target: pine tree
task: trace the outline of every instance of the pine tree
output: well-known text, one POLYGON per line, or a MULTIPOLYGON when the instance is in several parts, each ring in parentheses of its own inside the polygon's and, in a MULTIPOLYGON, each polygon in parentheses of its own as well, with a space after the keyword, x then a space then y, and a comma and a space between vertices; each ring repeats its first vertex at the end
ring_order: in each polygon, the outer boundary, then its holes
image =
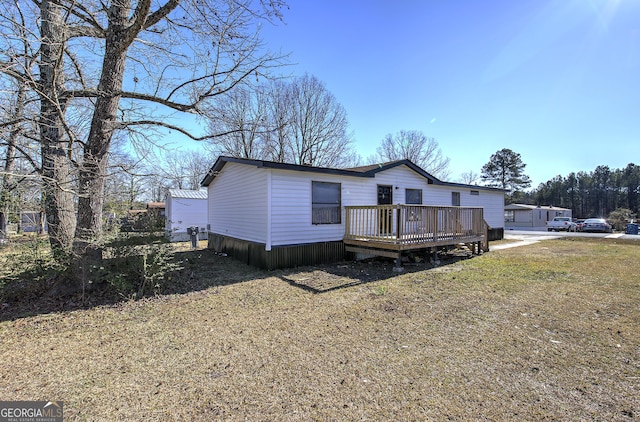
POLYGON ((530 178, 524 174, 524 169, 527 165, 522 162, 521 155, 509 149, 504 148, 491 156, 489 162, 482 167, 481 174, 481 178, 487 185, 491 186, 500 187, 509 191, 509 195, 527 188, 532 184, 530 178))

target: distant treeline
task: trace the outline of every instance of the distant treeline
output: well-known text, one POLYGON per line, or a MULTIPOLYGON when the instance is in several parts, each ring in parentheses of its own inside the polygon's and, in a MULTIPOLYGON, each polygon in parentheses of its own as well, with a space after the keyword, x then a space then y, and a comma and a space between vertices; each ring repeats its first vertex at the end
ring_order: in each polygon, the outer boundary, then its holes
POLYGON ((601 165, 591 172, 585 172, 571 173, 565 177, 559 175, 548 181, 541 184, 534 191, 524 193, 518 192, 511 197, 511 203, 526 203, 538 205, 550 205, 572 209, 574 218, 608 217, 611 212, 617 209, 630 209, 637 217, 640 193, 640 166, 630 163, 623 169, 616 169, 612 170, 607 166, 601 165))

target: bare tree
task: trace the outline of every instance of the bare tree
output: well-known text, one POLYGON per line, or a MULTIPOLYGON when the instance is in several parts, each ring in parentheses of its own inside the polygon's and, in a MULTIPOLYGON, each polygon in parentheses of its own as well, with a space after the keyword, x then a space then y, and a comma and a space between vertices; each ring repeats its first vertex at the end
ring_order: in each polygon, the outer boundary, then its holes
POLYGON ((211 151, 215 154, 222 154, 230 156, 318 166, 345 167, 356 165, 358 158, 353 148, 346 112, 342 106, 318 79, 313 76, 306 75, 289 81, 277 80, 251 87, 247 86, 219 99, 213 104, 208 114, 211 119, 210 127, 216 132, 222 135, 213 139, 211 151))
POLYGON ((291 127, 289 134, 291 138, 289 145, 294 163, 330 167, 347 167, 352 165, 355 154, 353 153, 351 136, 348 132, 348 121, 345 109, 327 89, 323 83, 314 76, 305 75, 294 80, 290 86, 291 90, 288 97, 290 118, 289 123, 291 127))
POLYGON ((162 202, 166 196, 169 189, 176 187, 172 182, 159 174, 149 174, 145 179, 146 187, 145 191, 147 200, 155 202, 162 202))
POLYGON ((221 134, 212 140, 212 152, 216 155, 224 155, 241 158, 266 159, 268 152, 266 143, 267 139, 265 135, 267 131, 267 97, 264 84, 252 87, 247 85, 242 85, 221 97, 206 110, 209 121, 210 132, 221 134))
POLYGON ((3 171, 0 175, 0 241, 6 239, 8 220, 8 214, 12 200, 12 195, 17 186, 15 179, 15 174, 16 151, 22 132, 22 126, 20 121, 24 110, 26 92, 26 88, 23 83, 17 90, 15 103, 8 105, 6 113, 11 123, 3 134, 1 144, 4 148, 4 162, 3 171))
POLYGON ((123 218, 126 214, 126 211, 134 208, 134 204, 139 201, 144 189, 144 181, 147 176, 142 168, 141 161, 125 151, 117 151, 110 154, 109 163, 109 172, 106 178, 105 189, 105 207, 104 211, 123 218))
POLYGON ((480 175, 472 170, 467 171, 469 172, 463 172, 461 175, 461 179, 462 183, 469 184, 476 184, 476 183, 480 177, 480 175))
POLYGON ((21 2, 4 2, 0 7, 0 73, 10 88, 5 93, 16 97, 15 107, 3 116, 2 126, 11 128, 7 144, 4 182, 6 187, 13 185, 14 170, 12 166, 15 151, 38 172, 42 179, 43 196, 45 205, 51 242, 54 254, 59 258, 69 251, 74 228, 73 199, 71 192, 71 171, 67 157, 71 148, 63 136, 63 117, 66 100, 59 101, 64 79, 62 60, 64 48, 63 12, 58 5, 44 1, 34 8, 35 3, 21 2), (40 141, 40 158, 27 148, 22 140, 26 137, 40 141), (24 132, 29 120, 39 126, 39 135, 24 132), (34 92, 40 102, 39 111, 32 114, 30 106, 34 92), (35 18, 39 18, 40 26, 35 18))
MULTIPOLYGON (((186 151, 166 151, 158 157, 156 161, 162 164, 148 165, 148 174, 161 176, 161 185, 165 186, 165 190, 169 188, 186 189, 196 190, 200 188, 200 184, 211 167, 212 161, 207 154, 197 151, 190 150, 186 151)), ((155 195, 156 198, 163 195, 155 195)))
POLYGON ((264 132, 265 144, 265 159, 277 162, 293 162, 288 144, 291 138, 291 130, 289 106, 291 99, 291 91, 288 83, 282 80, 274 80, 269 84, 265 98, 266 104, 265 104, 267 116, 267 126, 264 132))
POLYGON ((177 123, 176 113, 200 113, 205 101, 231 91, 246 79, 280 65, 282 58, 263 51, 257 28, 257 21, 280 19, 281 0, 252 1, 248 0, 112 0, 108 1, 42 0, 34 3, 21 2, 0 7, 0 26, 5 34, 0 62, 0 72, 23 81, 39 95, 40 107, 37 119, 40 125, 39 139, 42 146, 42 176, 45 183, 45 200, 50 231, 55 234, 56 249, 69 252, 72 238, 76 253, 82 254, 86 246, 100 237, 105 196, 104 187, 112 138, 120 131, 137 128, 164 127, 194 139, 209 138, 209 134, 199 137, 177 123), (17 49, 14 40, 29 40, 30 54, 38 58, 34 69, 24 69, 18 59, 24 56, 23 49, 17 49), (69 124, 69 115, 76 115, 83 107, 90 111, 89 125, 85 133, 69 124), (74 233, 73 189, 78 188, 77 223, 74 233), (78 182, 72 179, 72 166, 78 164, 78 182), (76 158, 77 146, 82 150, 76 158))
POLYGON ((256 57, 258 41, 246 32, 251 9, 251 3, 174 0, 168 0, 154 11, 151 0, 140 0, 134 4, 132 0, 112 1, 108 11, 97 7, 88 17, 85 11, 76 10, 70 5, 71 11, 78 13, 87 32, 97 32, 105 42, 99 81, 96 89, 74 92, 75 96, 87 96, 95 98, 95 107, 90 131, 84 150, 83 164, 79 176, 80 192, 76 238, 80 247, 99 235, 101 227, 102 194, 107 153, 114 131, 132 124, 168 125, 158 120, 150 119, 142 121, 121 121, 119 115, 120 99, 127 99, 132 103, 138 101, 154 103, 181 112, 196 112, 204 100, 230 90, 242 80, 266 65, 272 58, 256 57), (150 63, 133 68, 134 90, 124 90, 124 80, 128 53, 140 54, 153 53, 162 67, 160 77, 154 77, 149 71, 156 67, 150 63), (138 72, 153 81, 153 89, 141 93, 138 72), (181 76, 177 71, 185 72, 186 76, 181 76))
POLYGON ((385 136, 377 150, 378 157, 380 161, 391 161, 407 159, 419 166, 434 176, 443 179, 449 176, 449 172, 448 168, 449 162, 449 158, 443 157, 437 141, 433 138, 425 136, 421 131, 413 130, 402 130, 395 135, 389 134, 385 136))
POLYGON ((183 174, 186 181, 186 185, 188 189, 196 190, 200 189, 201 183, 213 164, 212 160, 205 154, 195 151, 188 151, 183 157, 183 174))
POLYGON ((70 98, 65 94, 64 60, 65 48, 68 34, 63 7, 55 2, 43 0, 40 6, 40 58, 38 64, 39 78, 36 82, 36 87, 40 100, 40 110, 38 118, 40 127, 40 140, 42 147, 42 172, 46 213, 49 233, 54 252, 59 258, 70 251, 74 229, 74 201, 72 190, 71 169, 67 154, 70 149, 70 139, 66 137, 64 114, 70 98))

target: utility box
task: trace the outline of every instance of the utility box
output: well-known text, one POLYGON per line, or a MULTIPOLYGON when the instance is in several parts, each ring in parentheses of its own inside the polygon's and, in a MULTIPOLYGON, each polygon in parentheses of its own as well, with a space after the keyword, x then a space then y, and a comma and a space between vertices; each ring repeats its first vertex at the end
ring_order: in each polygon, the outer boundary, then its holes
POLYGON ((197 226, 192 226, 187 228, 187 233, 190 237, 192 246, 193 249, 197 248, 198 243, 198 239, 199 227, 197 226))

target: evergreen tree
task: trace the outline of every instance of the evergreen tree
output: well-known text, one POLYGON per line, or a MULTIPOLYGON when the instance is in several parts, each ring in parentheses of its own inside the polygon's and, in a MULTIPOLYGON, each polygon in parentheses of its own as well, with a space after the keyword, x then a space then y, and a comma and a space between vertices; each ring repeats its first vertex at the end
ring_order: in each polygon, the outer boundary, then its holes
POLYGON ((531 181, 529 177, 523 173, 526 166, 522 161, 520 154, 516 153, 510 149, 504 148, 491 156, 489 162, 482 167, 481 172, 481 178, 487 185, 491 186, 500 187, 509 191, 509 195, 513 195, 514 192, 522 191, 531 185, 531 181))

